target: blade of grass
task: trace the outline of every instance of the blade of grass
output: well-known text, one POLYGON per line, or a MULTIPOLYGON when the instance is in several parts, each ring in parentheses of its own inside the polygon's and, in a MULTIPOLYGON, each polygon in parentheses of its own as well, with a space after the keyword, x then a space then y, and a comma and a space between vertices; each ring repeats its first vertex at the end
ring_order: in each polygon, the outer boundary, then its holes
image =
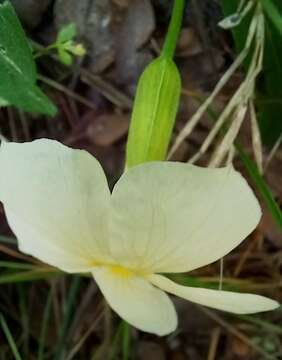
POLYGON ((54 360, 60 360, 64 358, 64 354, 66 342, 65 340, 72 316, 76 296, 79 290, 81 282, 81 278, 79 276, 75 276, 72 280, 72 283, 69 290, 67 297, 63 321, 61 326, 59 330, 59 337, 54 357, 54 360))
POLYGON ((269 188, 262 176, 261 176, 255 163, 251 159, 245 152, 240 144, 236 143, 235 147, 238 152, 239 156, 249 175, 253 181, 264 200, 268 208, 271 213, 273 218, 282 230, 282 213, 269 188))
POLYGON ((0 235, 0 242, 2 243, 15 245, 17 242, 15 238, 6 236, 0 235))
POLYGON ((112 342, 110 351, 109 356, 109 360, 114 360, 119 356, 117 355, 118 349, 118 345, 121 339, 123 330, 123 321, 121 320, 115 334, 112 342))
POLYGON ((262 348, 259 346, 252 340, 246 335, 240 331, 235 327, 227 321, 226 321, 219 315, 211 309, 198 305, 196 305, 198 308, 210 318, 216 322, 224 329, 232 335, 240 340, 244 343, 246 344, 258 354, 255 355, 259 355, 261 359, 277 360, 277 357, 272 355, 268 353, 262 348))
POLYGON ((63 273, 57 270, 43 270, 39 269, 41 270, 33 270, 20 272, 4 274, 5 275, 0 276, 0 284, 14 283, 19 282, 33 281, 38 280, 42 280, 57 276, 63 276, 63 273))
POLYGON ((20 284, 16 284, 16 289, 17 287, 18 294, 20 313, 20 319, 22 330, 22 337, 23 343, 21 344, 22 354, 23 358, 28 358, 29 348, 29 337, 30 333, 29 324, 29 313, 27 303, 27 297, 25 289, 22 283, 18 283, 20 284))
POLYGON ((5 261, 0 261, 0 268, 20 269, 31 270, 36 268, 37 267, 33 264, 29 264, 21 262, 5 261))
POLYGON ((0 313, 0 324, 4 333, 6 337, 12 352, 15 359, 16 360, 22 360, 22 359, 18 350, 16 344, 8 326, 4 317, 2 313, 0 313))
MULTIPOLYGON (((76 345, 72 348, 67 357, 66 360, 72 360, 80 350, 85 342, 93 331, 97 325, 97 324, 101 319, 104 315, 104 313, 100 308, 98 312, 97 310, 98 315, 91 325, 87 330, 80 338, 76 345)), ((95 357, 92 357, 92 360, 94 360, 95 357)))
MULTIPOLYGON (((168 278, 184 286, 199 287, 203 288, 201 287, 212 289, 218 289, 218 281, 219 279, 217 277, 213 279, 202 279, 198 277, 194 276, 192 277, 185 274, 186 275, 180 274, 170 274, 169 273, 168 278)), ((232 282, 229 278, 225 278, 222 284, 222 289, 228 291, 240 291, 243 285, 247 285, 252 284, 248 281, 244 282, 246 283, 240 281, 236 279, 231 279, 236 281, 232 282)))
POLYGON ((44 360, 44 352, 46 337, 47 329, 50 316, 51 306, 52 293, 51 290, 50 290, 48 295, 43 314, 42 324, 40 334, 38 352, 37 359, 40 360, 44 360))
POLYGON ((125 321, 123 321, 122 328, 122 360, 128 360, 130 355, 130 344, 131 340, 130 325, 125 321))
POLYGON ((235 316, 245 321, 253 324, 258 326, 260 328, 266 330, 264 331, 275 333, 279 335, 282 335, 282 327, 280 326, 261 319, 255 316, 245 315, 239 315, 235 316))
POLYGON ((264 11, 269 18, 280 34, 282 37, 282 16, 277 8, 274 3, 270 0, 260 0, 261 3, 264 11))

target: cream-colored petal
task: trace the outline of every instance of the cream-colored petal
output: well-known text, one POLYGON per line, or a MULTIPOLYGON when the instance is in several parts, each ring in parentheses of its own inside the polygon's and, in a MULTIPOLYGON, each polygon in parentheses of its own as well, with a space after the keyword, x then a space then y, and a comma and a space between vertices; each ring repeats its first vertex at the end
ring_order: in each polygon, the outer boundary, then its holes
POLYGON ((122 318, 135 327, 143 331, 156 334, 162 336, 174 331, 177 325, 177 317, 174 306, 168 296, 162 291, 156 288, 143 278, 132 274, 127 274, 126 270, 119 269, 101 268, 94 269, 93 274, 98 285, 109 304, 119 315, 122 318))
POLYGON ((117 260, 125 266, 133 268, 140 268, 150 272, 179 272, 188 271, 205 265, 215 261, 225 255, 238 245, 258 224, 261 214, 259 205, 252 191, 242 176, 231 167, 216 169, 209 169, 181 163, 171 162, 151 162, 131 168, 123 175, 114 188, 112 196, 112 212, 110 230, 112 234, 111 239, 111 248, 117 260))
POLYGON ((97 160, 85 151, 71 149, 55 141, 43 139, 27 143, 20 144, 12 143, 2 144, 0 150, 0 199, 4 205, 8 221, 18 240, 20 249, 25 252, 38 258, 45 262, 69 272, 89 270, 93 266, 92 261, 106 260, 108 251, 105 231, 110 195, 105 176, 103 171, 97 160))
POLYGON ((248 314, 274 310, 280 306, 278 302, 263 296, 245 293, 239 293, 201 288, 182 286, 177 284, 163 276, 159 275, 152 275, 147 277, 154 285, 165 291, 195 303, 216 309, 238 314, 248 314))
POLYGON ((15 216, 12 212, 6 209, 6 215, 11 229, 16 229, 15 233, 20 234, 18 243, 19 249, 22 253, 30 254, 35 257, 48 264, 59 268, 67 272, 73 273, 78 272, 86 272, 90 271, 89 264, 85 262, 85 257, 80 256, 79 253, 74 253, 67 247, 62 247, 55 245, 45 233, 38 234, 38 231, 32 226, 23 221, 20 217, 15 216))

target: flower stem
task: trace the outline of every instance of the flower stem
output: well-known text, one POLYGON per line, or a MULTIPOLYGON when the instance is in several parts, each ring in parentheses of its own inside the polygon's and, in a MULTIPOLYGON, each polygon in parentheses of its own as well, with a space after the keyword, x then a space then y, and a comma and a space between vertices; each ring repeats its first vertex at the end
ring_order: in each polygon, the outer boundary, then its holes
POLYGON ((164 45, 162 51, 162 56, 170 58, 173 58, 181 26, 184 8, 184 0, 175 0, 174 3, 172 15, 169 26, 164 45))

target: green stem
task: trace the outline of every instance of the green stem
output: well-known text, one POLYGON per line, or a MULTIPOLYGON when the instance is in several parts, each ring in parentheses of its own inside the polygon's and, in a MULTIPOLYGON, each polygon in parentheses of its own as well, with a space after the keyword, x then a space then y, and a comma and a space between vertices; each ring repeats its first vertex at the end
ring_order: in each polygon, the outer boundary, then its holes
POLYGON ((58 44, 57 43, 53 43, 55 44, 52 44, 46 47, 39 50, 38 51, 38 52, 33 55, 33 59, 35 60, 43 56, 44 56, 48 55, 51 51, 58 48, 58 44))
POLYGON ((64 354, 66 343, 66 338, 70 323, 72 319, 76 297, 77 294, 79 290, 81 283, 81 278, 78 276, 74 276, 67 296, 64 316, 62 320, 62 323, 59 331, 57 347, 55 352, 54 359, 55 360, 60 360, 64 358, 64 354))
POLYGON ((173 58, 181 26, 184 8, 184 0, 175 0, 174 3, 172 15, 169 26, 164 45, 162 51, 162 56, 170 58, 173 58))
POLYGON ((38 355, 37 360, 44 360, 44 351, 47 333, 48 326, 49 322, 51 309, 52 301, 52 294, 51 290, 50 290, 48 295, 43 314, 43 317, 41 329, 39 339, 38 355))
POLYGON ((17 348, 16 342, 15 341, 10 330, 2 313, 0 313, 0 325, 6 337, 10 347, 15 360, 22 360, 22 358, 17 348))
POLYGON ((123 326, 122 343, 122 358, 123 360, 127 360, 129 359, 130 349, 130 325, 125 321, 123 321, 123 326))

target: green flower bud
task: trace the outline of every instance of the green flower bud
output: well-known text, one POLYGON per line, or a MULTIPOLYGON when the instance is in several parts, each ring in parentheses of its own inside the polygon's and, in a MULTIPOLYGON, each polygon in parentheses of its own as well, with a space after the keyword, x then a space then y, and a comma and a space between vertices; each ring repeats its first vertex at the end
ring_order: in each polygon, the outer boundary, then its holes
POLYGON ((141 76, 138 84, 131 121, 127 146, 127 162, 126 166, 130 167, 144 162, 165 159, 175 120, 178 107, 181 88, 181 81, 179 72, 175 64, 172 59, 164 56, 161 56, 149 64, 141 76))

